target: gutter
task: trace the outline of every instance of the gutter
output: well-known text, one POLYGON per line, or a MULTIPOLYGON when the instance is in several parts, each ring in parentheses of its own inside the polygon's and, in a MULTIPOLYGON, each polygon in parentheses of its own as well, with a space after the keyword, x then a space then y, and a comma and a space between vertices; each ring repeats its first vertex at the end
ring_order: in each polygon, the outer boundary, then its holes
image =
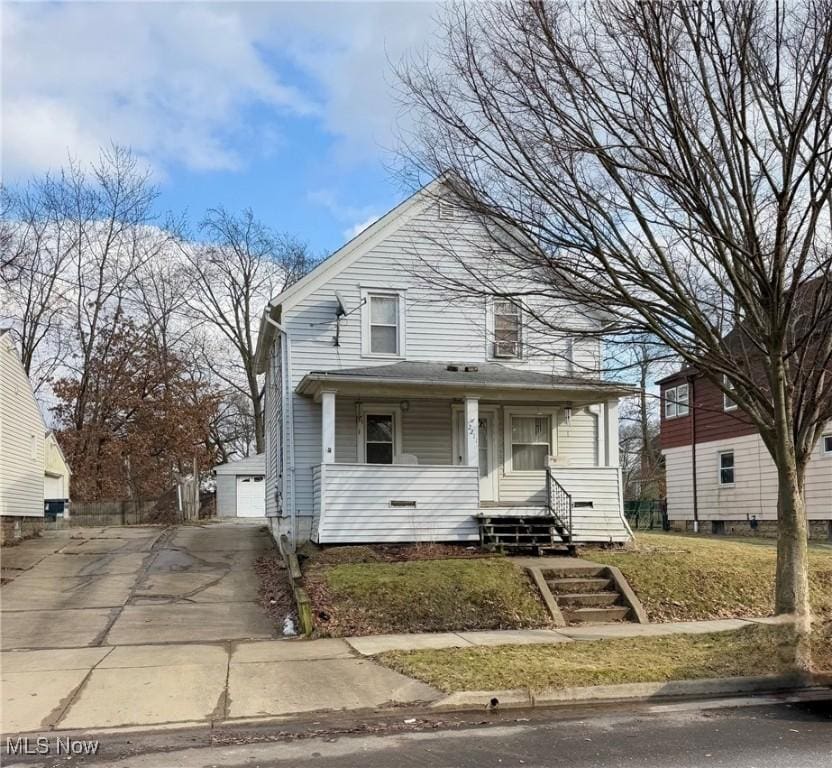
POLYGON ((306 374, 296 389, 297 394, 308 394, 315 383, 333 382, 406 386, 418 385, 422 386, 471 389, 515 390, 522 391, 532 390, 546 392, 557 391, 574 392, 601 393, 613 396, 627 396, 639 392, 637 388, 596 385, 542 385, 523 383, 503 383, 448 381, 429 379, 416 379, 342 375, 337 373, 317 373, 312 375, 306 374))
MULTIPOLYGON (((266 328, 274 328, 282 336, 281 353, 281 397, 282 405, 280 418, 282 423, 281 466, 281 474, 283 481, 283 515, 288 516, 290 527, 288 540, 290 552, 294 552, 297 544, 297 520, 295 500, 295 466, 293 409, 291 381, 292 374, 291 365, 290 337, 286 328, 271 317, 272 305, 268 305, 264 311, 262 318, 266 328)), ((262 349, 267 349, 271 347, 273 331, 266 336, 262 349)), ((258 357, 266 355, 258 349, 258 357)))

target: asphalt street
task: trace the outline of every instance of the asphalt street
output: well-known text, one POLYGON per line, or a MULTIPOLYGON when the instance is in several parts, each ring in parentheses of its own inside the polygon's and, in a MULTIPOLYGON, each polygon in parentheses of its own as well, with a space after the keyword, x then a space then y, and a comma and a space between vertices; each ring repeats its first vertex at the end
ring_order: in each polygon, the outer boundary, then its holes
MULTIPOLYGON (((800 703, 726 707, 722 702, 632 706, 568 713, 561 711, 506 712, 495 719, 483 714, 437 724, 415 718, 412 731, 399 728, 410 719, 407 715, 390 713, 372 735, 353 735, 327 729, 328 716, 322 715, 309 730, 320 735, 306 738, 302 732, 276 734, 266 729, 244 733, 213 733, 209 747, 199 743, 202 739, 175 739, 161 732, 143 738, 137 735, 116 749, 102 734, 101 753, 95 758, 72 757, 72 766, 92 764, 97 768, 185 768, 317 766, 324 768, 383 768, 414 766, 436 768, 470 768, 520 766, 528 768, 560 766, 575 768, 634 766, 645 768, 827 768, 832 764, 832 700, 800 703)), ((32 758, 18 760, 7 755, 4 764, 49 767, 67 764, 66 759, 32 758)))

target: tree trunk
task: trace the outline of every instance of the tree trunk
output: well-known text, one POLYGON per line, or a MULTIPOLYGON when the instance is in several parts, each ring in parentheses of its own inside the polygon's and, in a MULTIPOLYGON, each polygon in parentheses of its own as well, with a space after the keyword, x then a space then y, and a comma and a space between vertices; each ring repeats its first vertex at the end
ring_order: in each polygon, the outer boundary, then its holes
MULTIPOLYGON (((805 469, 799 467, 795 459, 793 446, 784 444, 782 453, 778 457, 778 536, 775 610, 776 614, 791 614, 808 623, 810 616, 808 581, 808 537, 806 511, 804 495, 804 481, 805 469)), ((780 442, 791 443, 787 440, 780 442)))

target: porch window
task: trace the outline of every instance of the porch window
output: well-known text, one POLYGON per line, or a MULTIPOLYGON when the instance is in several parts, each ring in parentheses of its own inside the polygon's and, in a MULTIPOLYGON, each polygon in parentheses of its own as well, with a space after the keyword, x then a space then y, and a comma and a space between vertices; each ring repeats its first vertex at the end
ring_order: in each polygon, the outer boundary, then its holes
POLYGON ((390 296, 369 296, 370 312, 370 350, 372 354, 399 355, 399 296, 392 295, 390 296))
POLYGON ((521 358, 521 315, 520 308, 511 302, 503 300, 495 300, 493 305, 494 327, 494 358, 521 358))
POLYGON ((366 463, 377 464, 393 464, 394 452, 394 419, 393 414, 375 414, 367 413, 366 418, 366 433, 365 447, 366 463))
POLYGON ((552 454, 550 418, 537 416, 511 416, 511 448, 512 470, 517 471, 529 471, 546 469, 546 457, 552 454))

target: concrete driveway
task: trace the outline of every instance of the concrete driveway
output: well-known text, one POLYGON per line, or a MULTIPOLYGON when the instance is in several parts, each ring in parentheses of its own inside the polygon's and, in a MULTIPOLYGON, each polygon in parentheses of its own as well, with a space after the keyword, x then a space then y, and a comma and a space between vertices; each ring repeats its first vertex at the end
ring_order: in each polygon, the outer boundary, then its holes
POLYGON ((344 641, 285 641, 257 601, 259 579, 253 566, 257 557, 275 551, 268 530, 254 522, 232 521, 191 526, 82 529, 54 532, 2 551, 3 586, 0 590, 2 652, 2 733, 12 733, 59 729, 95 729, 118 726, 150 726, 172 723, 200 723, 342 708, 358 709, 434 699, 438 692, 360 657, 344 641))

